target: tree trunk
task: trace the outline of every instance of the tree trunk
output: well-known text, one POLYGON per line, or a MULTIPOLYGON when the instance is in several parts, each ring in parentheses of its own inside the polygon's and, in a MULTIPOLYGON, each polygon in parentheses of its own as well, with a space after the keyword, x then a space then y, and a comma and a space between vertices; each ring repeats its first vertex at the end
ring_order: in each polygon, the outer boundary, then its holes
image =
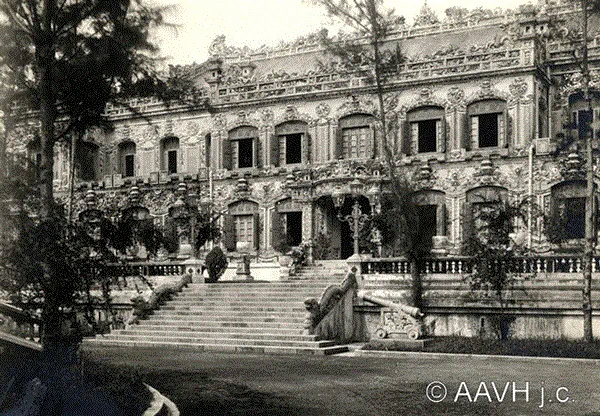
MULTIPOLYGON (((585 246, 582 260, 583 272, 583 338, 585 342, 593 342, 591 289, 592 283, 592 267, 595 241, 594 212, 594 183, 592 137, 589 126, 586 126, 585 132, 586 152, 586 177, 587 185, 585 213, 585 246)), ((588 53, 587 40, 588 25, 587 0, 582 0, 583 28, 582 87, 587 105, 587 112, 591 114, 591 106, 589 90, 589 85, 590 79, 588 67, 588 53)))
MULTIPOLYGON (((40 220, 43 222, 50 221, 54 211, 53 182, 54 149, 55 137, 56 105, 53 88, 53 77, 55 58, 54 38, 52 23, 56 10, 56 0, 44 0, 41 21, 41 32, 37 41, 35 55, 39 81, 40 118, 41 128, 41 139, 40 195, 41 199, 40 220)), ((43 278, 47 285, 48 290, 45 290, 44 310, 42 314, 44 318, 44 329, 42 340, 45 348, 60 338, 60 331, 61 321, 59 309, 56 299, 57 288, 50 288, 55 280, 49 265, 47 261, 42 260, 43 278)))
POLYGON ((423 290, 422 285, 422 278, 420 268, 420 263, 417 259, 413 258, 410 261, 410 268, 412 287, 411 293, 412 301, 412 305, 417 308, 422 309, 423 305, 423 301, 422 294, 423 290))

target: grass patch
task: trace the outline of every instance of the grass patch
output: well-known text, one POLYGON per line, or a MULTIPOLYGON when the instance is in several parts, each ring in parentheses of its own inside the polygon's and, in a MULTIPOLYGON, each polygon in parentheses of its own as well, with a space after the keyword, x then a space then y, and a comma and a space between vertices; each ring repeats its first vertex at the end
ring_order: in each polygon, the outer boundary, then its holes
MULTIPOLYGON (((600 359, 600 341, 589 343, 562 339, 558 340, 540 339, 515 339, 503 340, 484 338, 475 338, 452 336, 448 337, 436 337, 421 351, 425 352, 467 354, 526 356, 551 357, 600 359)), ((372 340, 361 348, 367 350, 392 351, 407 351, 412 350, 401 342, 372 340)))

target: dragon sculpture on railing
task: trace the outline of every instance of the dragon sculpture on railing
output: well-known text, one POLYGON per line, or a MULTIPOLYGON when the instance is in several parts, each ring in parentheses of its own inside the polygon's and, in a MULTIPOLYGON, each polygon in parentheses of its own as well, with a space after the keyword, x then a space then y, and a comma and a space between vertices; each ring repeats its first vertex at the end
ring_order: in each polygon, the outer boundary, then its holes
POLYGON ((306 334, 314 334, 314 330, 321 321, 336 305, 349 290, 355 290, 357 286, 356 274, 357 270, 357 267, 352 267, 341 284, 329 286, 323 293, 320 300, 313 298, 307 298, 304 302, 307 312, 304 326, 306 334))

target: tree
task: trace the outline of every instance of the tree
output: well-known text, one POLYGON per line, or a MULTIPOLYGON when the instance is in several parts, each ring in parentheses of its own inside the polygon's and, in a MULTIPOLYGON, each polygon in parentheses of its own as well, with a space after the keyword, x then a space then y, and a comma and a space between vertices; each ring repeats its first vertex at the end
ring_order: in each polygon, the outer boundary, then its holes
POLYGON ((463 241, 462 252, 472 259, 472 271, 468 276, 470 287, 473 292, 481 291, 492 296, 500 303, 500 313, 493 316, 492 323, 499 339, 506 339, 509 334, 509 328, 513 318, 506 314, 507 300, 504 293, 513 286, 516 276, 516 257, 526 252, 524 241, 518 241, 514 234, 515 226, 518 221, 526 223, 529 214, 533 211, 537 212, 531 201, 525 200, 518 204, 512 204, 505 201, 488 201, 484 200, 478 203, 478 208, 471 217, 473 232, 463 241))
POLYGON ((366 76, 373 86, 377 98, 378 108, 376 116, 381 137, 381 146, 389 177, 389 187, 391 192, 382 208, 382 212, 373 220, 384 233, 384 237, 389 244, 393 239, 397 249, 410 260, 413 285, 413 304, 417 307, 422 307, 420 275, 421 264, 431 247, 431 242, 423 239, 419 229, 418 209, 412 198, 415 189, 400 174, 396 161, 397 157, 391 144, 397 136, 397 126, 390 111, 390 101, 386 94, 386 85, 388 78, 397 72, 405 59, 399 47, 386 49, 384 42, 393 29, 404 23, 404 18, 396 15, 394 10, 384 7, 382 0, 310 0, 312 3, 323 7, 329 16, 337 20, 354 31, 354 37, 341 41, 328 37, 326 32, 322 32, 322 40, 327 51, 341 61, 342 65, 354 74, 366 76), (397 232, 392 233, 390 228, 393 224, 397 232))
POLYGON ((42 0, 38 1, 6 0, 0 4, 0 71, 4 82, 2 90, 4 110, 9 129, 15 124, 32 118, 38 121, 41 152, 39 179, 39 207, 36 228, 48 231, 44 238, 48 245, 39 252, 39 272, 42 280, 48 283, 44 292, 43 312, 46 341, 60 338, 61 308, 65 296, 73 296, 75 287, 64 287, 64 270, 55 263, 59 257, 68 262, 69 255, 64 256, 59 246, 65 242, 62 227, 55 227, 62 213, 54 200, 53 187, 54 145, 71 134, 84 131, 91 126, 101 125, 106 121, 103 116, 106 103, 110 101, 121 101, 130 94, 143 91, 155 93, 164 82, 157 79, 152 65, 156 48, 149 36, 152 27, 163 23, 162 10, 144 5, 141 0, 42 0))

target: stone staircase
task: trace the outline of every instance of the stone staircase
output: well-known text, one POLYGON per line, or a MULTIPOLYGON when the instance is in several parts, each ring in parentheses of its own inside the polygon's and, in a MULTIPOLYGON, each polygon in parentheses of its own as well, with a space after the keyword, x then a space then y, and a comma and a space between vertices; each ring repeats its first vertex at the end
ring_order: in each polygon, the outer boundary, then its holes
POLYGON ((200 350, 265 353, 300 353, 328 355, 347 351, 347 347, 337 345, 332 341, 317 340, 315 335, 303 335, 303 324, 305 317, 304 299, 308 297, 319 297, 328 285, 340 283, 344 276, 345 262, 319 262, 319 264, 303 268, 287 281, 267 282, 221 282, 214 284, 191 284, 147 319, 126 329, 113 331, 109 334, 86 340, 88 345, 151 346, 171 348, 186 348, 200 350))

